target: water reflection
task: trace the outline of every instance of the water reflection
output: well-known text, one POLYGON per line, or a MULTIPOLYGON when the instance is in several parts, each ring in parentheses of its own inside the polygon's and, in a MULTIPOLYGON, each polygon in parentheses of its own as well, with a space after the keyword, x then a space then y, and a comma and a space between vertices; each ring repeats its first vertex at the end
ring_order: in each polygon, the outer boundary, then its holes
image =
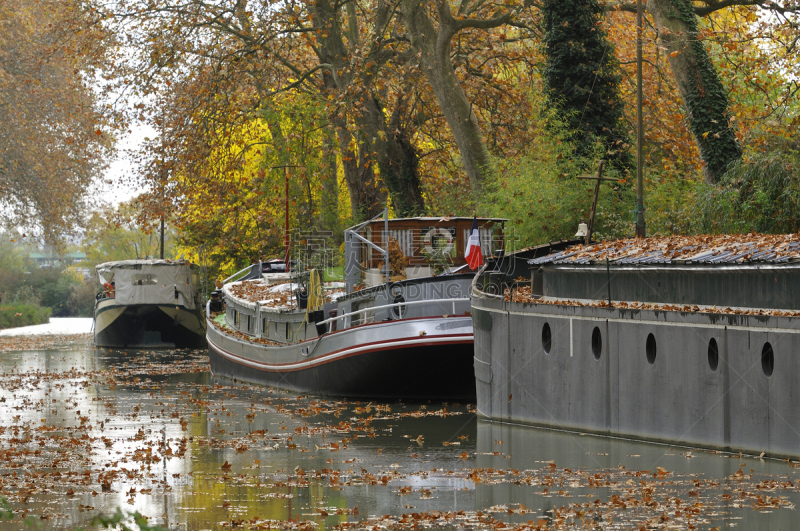
POLYGON ((565 513, 560 508, 578 506, 572 512, 586 510, 584 521, 619 523, 621 518, 629 525, 652 525, 688 527, 688 523, 706 528, 739 527, 745 529, 800 529, 795 513, 787 509, 800 501, 796 486, 800 479, 796 468, 790 463, 709 451, 481 421, 477 426, 476 468, 506 472, 505 481, 479 483, 476 488, 476 506, 487 508, 499 506, 523 506, 532 512, 509 519, 513 521, 552 520, 565 513), (781 496, 787 503, 780 508, 768 506, 771 498, 781 496), (693 520, 687 521, 687 508, 693 520))
MULTIPOLYGON (((11 473, 12 468, 36 471, 51 484, 45 489, 36 489, 27 496, 17 496, 22 481, 14 481, 8 495, 15 509, 46 517, 53 528, 83 525, 96 512, 112 513, 117 507, 146 514, 154 523, 192 530, 231 522, 298 519, 329 525, 370 515, 399 514, 405 511, 460 510, 473 508, 472 484, 460 470, 468 467, 474 450, 475 418, 463 405, 433 404, 379 404, 325 400, 210 378, 202 351, 120 351, 100 350, 68 352, 50 351, 15 353, 0 361, 0 367, 7 376, 0 392, 3 416, 16 409, 17 434, 31 433, 35 427, 47 427, 46 432, 24 440, 45 449, 37 458, 6 464, 0 473, 11 473)), ((7 447, 13 440, 6 437, 2 442, 7 447)))

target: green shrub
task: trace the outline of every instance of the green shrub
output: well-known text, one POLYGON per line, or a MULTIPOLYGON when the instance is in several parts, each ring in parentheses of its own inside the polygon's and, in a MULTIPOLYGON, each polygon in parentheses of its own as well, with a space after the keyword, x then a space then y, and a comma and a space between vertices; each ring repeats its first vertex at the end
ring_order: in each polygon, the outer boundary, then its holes
POLYGON ((780 234, 798 232, 800 228, 800 158, 797 153, 789 151, 776 151, 753 156, 748 162, 738 162, 732 165, 717 185, 701 185, 697 195, 697 214, 695 218, 695 231, 705 233, 746 233, 750 232, 780 234))
POLYGON ((666 178, 657 173, 645 174, 645 215, 647 236, 669 236, 675 234, 691 234, 699 230, 696 224, 696 203, 698 191, 706 186, 701 175, 683 179, 666 178))
POLYGON ((13 304, 9 305, 0 305, 0 329, 11 328, 47 323, 51 314, 52 309, 30 304, 13 304))
MULTIPOLYGON (((506 228, 509 249, 517 249, 549 241, 573 238, 582 218, 588 223, 594 191, 594 182, 575 178, 586 173, 583 168, 592 168, 595 174, 601 157, 597 156, 587 159, 573 156, 571 144, 564 140, 565 135, 558 132, 557 127, 552 125, 538 137, 535 148, 517 158, 496 160, 497 176, 487 184, 483 200, 492 216, 509 218, 506 228)), ((595 239, 630 236, 634 233, 631 215, 635 202, 629 183, 612 183, 605 180, 601 185, 594 229, 595 239)), ((603 177, 619 178, 619 173, 607 166, 603 177)), ((602 144, 595 145, 596 153, 602 153, 602 144)))
POLYGON ((65 310, 66 316, 77 317, 92 317, 94 309, 96 290, 95 286, 93 282, 80 282, 72 285, 68 298, 65 310))

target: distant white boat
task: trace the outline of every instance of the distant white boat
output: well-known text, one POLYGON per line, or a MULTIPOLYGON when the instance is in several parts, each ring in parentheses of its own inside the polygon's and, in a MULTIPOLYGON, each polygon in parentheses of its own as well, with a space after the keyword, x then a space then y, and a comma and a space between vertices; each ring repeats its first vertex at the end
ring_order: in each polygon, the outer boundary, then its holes
POLYGON ((94 341, 97 346, 122 348, 187 347, 205 347, 205 321, 197 291, 197 266, 185 260, 127 260, 103 263, 97 266, 96 270, 102 291, 98 294, 94 311, 94 341))

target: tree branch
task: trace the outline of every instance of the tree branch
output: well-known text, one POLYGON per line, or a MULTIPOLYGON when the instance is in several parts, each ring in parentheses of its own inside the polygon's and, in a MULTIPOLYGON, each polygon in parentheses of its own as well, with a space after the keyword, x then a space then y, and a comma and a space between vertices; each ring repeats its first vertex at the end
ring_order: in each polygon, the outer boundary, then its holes
MULTIPOLYGON (((728 7, 739 6, 757 6, 765 10, 776 12, 781 14, 792 13, 800 13, 800 7, 783 7, 773 0, 702 0, 705 6, 694 6, 696 16, 705 17, 717 11, 728 7)), ((636 3, 626 0, 611 0, 606 3, 605 7, 606 11, 617 10, 634 13, 636 12, 636 3)))

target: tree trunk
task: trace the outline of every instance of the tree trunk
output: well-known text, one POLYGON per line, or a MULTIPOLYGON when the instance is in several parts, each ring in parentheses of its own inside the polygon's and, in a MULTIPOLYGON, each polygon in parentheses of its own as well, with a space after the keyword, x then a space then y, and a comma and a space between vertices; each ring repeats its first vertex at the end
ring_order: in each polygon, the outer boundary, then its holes
MULTIPOLYGON (((411 44, 419 53, 425 75, 433 90, 434 94, 451 131, 462 158, 462 162, 476 196, 480 194, 483 183, 492 171, 491 159, 477 119, 456 75, 450 56, 451 40, 455 33, 455 28, 450 26, 447 19, 440 16, 437 30, 426 13, 424 3, 428 0, 402 0, 402 12, 409 33, 411 44)), ((449 9, 449 5, 442 8, 449 9)))
POLYGON ((377 181, 374 170, 367 162, 363 147, 353 148, 354 140, 350 131, 346 128, 346 124, 340 124, 337 128, 337 135, 339 143, 339 149, 343 160, 342 164, 351 202, 351 214, 354 223, 374 217, 380 213, 386 202, 386 194, 377 181))
MULTIPOLYGON (((351 203, 351 212, 354 222, 373 217, 381 211, 386 201, 386 195, 382 185, 378 182, 364 145, 356 140, 348 129, 346 118, 334 110, 331 119, 336 129, 342 163, 351 203)), ((339 7, 329 0, 319 0, 313 4, 313 25, 317 32, 323 35, 319 40, 321 44, 317 52, 321 63, 329 66, 322 75, 324 86, 323 93, 337 93, 346 90, 351 80, 352 74, 348 74, 349 65, 347 61, 348 51, 342 36, 339 7)), ((351 38, 356 37, 355 28, 352 22, 349 28, 351 38)))
POLYGON ((373 148, 381 174, 381 179, 389 190, 394 210, 399 217, 412 217, 424 213, 424 201, 421 190, 421 181, 418 168, 418 157, 416 151, 400 129, 399 118, 402 102, 398 102, 389 125, 387 124, 383 107, 374 96, 365 102, 367 110, 362 117, 362 129, 373 148))
POLYGON ((326 132, 323 142, 323 148, 327 162, 327 170, 322 172, 320 179, 322 190, 320 201, 320 216, 321 228, 332 231, 334 239, 340 238, 338 206, 339 193, 338 182, 338 167, 335 148, 336 144, 335 136, 332 130, 326 128, 326 132))
POLYGON ((545 0, 540 10, 543 16, 545 31, 543 41, 546 52, 546 63, 543 73, 549 102, 569 128, 574 151, 579 157, 589 157, 594 154, 596 140, 601 140, 605 148, 604 158, 610 166, 624 172, 635 170, 635 164, 627 147, 629 141, 624 120, 624 106, 619 94, 622 76, 613 46, 599 22, 604 9, 597 0, 545 0))
POLYGON ((684 103, 691 129, 705 164, 704 171, 705 181, 716 184, 731 163, 741 158, 742 152, 730 122, 727 94, 699 36, 695 14, 690 0, 647 0, 647 8, 655 20, 661 42, 667 51, 671 68, 684 103))

